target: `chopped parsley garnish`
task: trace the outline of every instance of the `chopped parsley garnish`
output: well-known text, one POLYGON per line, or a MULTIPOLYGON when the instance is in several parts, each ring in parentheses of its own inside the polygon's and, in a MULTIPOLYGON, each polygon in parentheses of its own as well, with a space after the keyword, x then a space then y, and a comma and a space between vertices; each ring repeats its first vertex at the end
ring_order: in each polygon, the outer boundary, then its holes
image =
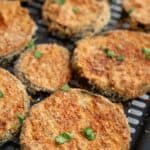
POLYGON ((114 51, 113 51, 108 48, 104 48, 103 51, 106 57, 114 59, 112 58, 114 58, 118 61, 124 61, 125 57, 124 55, 116 55, 114 51))
POLYGON ((27 46, 28 49, 34 49, 35 47, 35 43, 36 39, 31 39, 27 46))
POLYGON ((106 48, 103 50, 105 55, 110 58, 114 58, 116 56, 114 52, 114 51, 111 50, 107 48, 106 48))
POLYGON ((22 125, 25 118, 24 116, 20 115, 18 115, 18 119, 21 126, 22 125))
POLYGON ((117 56, 116 59, 118 61, 124 61, 125 60, 125 56, 123 55, 119 55, 121 56, 117 56))
POLYGON ((58 144, 63 144, 67 142, 72 141, 70 140, 74 137, 73 136, 71 133, 65 132, 63 133, 62 133, 55 137, 55 142, 58 144))
POLYGON ((59 5, 64 5, 65 4, 65 0, 54 0, 56 4, 57 3, 59 5))
POLYGON ((113 2, 111 3, 116 3, 116 0, 110 0, 113 2))
POLYGON ((134 9, 132 8, 130 9, 129 9, 127 13, 128 13, 129 16, 133 13, 134 9))
POLYGON ((38 59, 42 57, 43 53, 39 51, 35 51, 34 54, 35 58, 38 59))
POLYGON ((0 98, 3 98, 4 97, 4 93, 0 90, 0 98))
POLYGON ((143 48, 142 51, 146 59, 150 60, 150 49, 148 48, 143 48))
POLYGON ((72 11, 76 14, 80 12, 79 8, 75 7, 74 8, 73 6, 72 11))
POLYGON ((91 141, 95 139, 96 138, 96 134, 93 130, 92 128, 88 127, 89 128, 85 128, 83 131, 84 136, 89 140, 91 141))
POLYGON ((67 84, 65 84, 62 88, 61 86, 61 90, 66 92, 70 90, 70 86, 67 84))

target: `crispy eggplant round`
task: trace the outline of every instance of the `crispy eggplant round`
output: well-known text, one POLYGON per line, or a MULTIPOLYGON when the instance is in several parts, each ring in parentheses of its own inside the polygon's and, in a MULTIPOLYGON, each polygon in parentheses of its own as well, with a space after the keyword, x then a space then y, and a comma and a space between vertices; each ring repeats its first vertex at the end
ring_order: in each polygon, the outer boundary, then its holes
POLYGON ((36 29, 36 26, 29 14, 28 10, 20 6, 20 2, 18 1, 7 1, 2 0, 0 3, 0 64, 4 66, 9 62, 14 59, 13 58, 21 53, 27 45, 28 43, 31 39, 36 29))
POLYGON ((15 72, 18 77, 28 88, 29 92, 33 93, 33 94, 40 91, 47 92, 55 91, 57 89, 61 87, 66 83, 69 82, 71 76, 70 59, 70 55, 69 50, 59 45, 55 44, 38 44, 35 49, 29 50, 22 54, 18 61, 17 62, 15 68, 15 72))
POLYGON ((124 0, 123 2, 123 6, 125 10, 128 14, 130 18, 131 25, 133 28, 137 28, 141 26, 142 26, 146 29, 149 29, 150 31, 150 7, 149 3, 150 5, 150 0, 124 0))
POLYGON ((53 94, 49 97, 43 101, 39 103, 34 105, 31 109, 29 116, 24 122, 20 138, 20 141, 22 150, 35 150, 33 149, 42 150, 54 149, 61 150, 63 149, 68 150, 75 150, 79 149, 84 150, 96 149, 119 150, 129 150, 130 133, 128 123, 122 108, 116 104, 114 104, 107 99, 99 95, 95 95, 87 91, 79 89, 71 89, 68 91, 58 91, 53 94), (70 140, 63 143, 57 143, 62 141, 58 137, 62 135, 66 135, 61 138, 68 138, 69 140, 67 133, 70 133, 71 137, 70 140), (89 134, 93 131, 93 135, 91 139, 86 136, 85 133, 90 128, 89 134))
POLYGON ((3 144, 9 140, 11 140, 18 132, 22 124, 21 123, 27 114, 27 113, 29 110, 30 104, 30 100, 26 92, 24 87, 20 81, 14 76, 5 70, 0 68, 0 145, 3 144))
POLYGON ((43 18, 47 24, 49 29, 52 33, 58 34, 60 36, 68 37, 79 38, 92 35, 97 33, 109 22, 110 18, 110 10, 108 2, 105 0, 100 0, 102 1, 96 0, 68 0, 62 1, 62 3, 56 0, 57 1, 50 0, 46 0, 44 5, 43 8, 43 18))
POLYGON ((105 95, 111 97, 115 101, 123 101, 135 98, 147 92, 150 92, 150 35, 145 33, 139 32, 129 31, 123 30, 117 31, 112 31, 105 34, 101 36, 97 36, 79 41, 75 50, 73 58, 73 68, 78 72, 80 76, 87 79, 89 83, 95 86, 99 91, 105 95))

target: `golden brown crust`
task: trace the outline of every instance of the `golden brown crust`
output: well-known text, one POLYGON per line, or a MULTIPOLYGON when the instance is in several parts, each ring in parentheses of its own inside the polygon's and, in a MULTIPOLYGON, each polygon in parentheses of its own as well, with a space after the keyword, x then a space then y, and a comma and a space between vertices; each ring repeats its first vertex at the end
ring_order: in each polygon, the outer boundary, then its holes
POLYGON ((0 90, 3 94, 4 95, 3 98, 0 98, 0 144, 2 144, 8 140, 10 140, 18 131, 20 127, 20 124, 18 119, 18 115, 24 116, 25 118, 27 111, 28 113, 30 103, 29 98, 26 92, 24 87, 18 79, 5 70, 0 68, 0 90))
POLYGON ((29 15, 29 13, 26 9, 21 7, 19 1, 1 1, 0 4, 0 45, 0 58, 3 57, 7 57, 11 55, 15 55, 19 53, 27 44, 30 40, 36 28, 35 24, 29 15))
POLYGON ((130 17, 132 20, 132 22, 137 22, 149 27, 150 29, 150 7, 149 3, 150 5, 150 0, 124 0, 123 2, 123 6, 125 10, 129 13, 130 17))
POLYGON ((142 51, 143 48, 150 48, 150 35, 138 32, 134 32, 121 30, 122 31, 115 31, 110 32, 104 36, 99 36, 83 40, 79 42, 75 50, 73 60, 73 67, 79 72, 81 76, 86 78, 99 89, 103 91, 107 96, 110 93, 114 93, 125 100, 132 98, 138 97, 145 93, 150 91, 150 60, 146 59, 142 51), (106 48, 108 48, 112 51, 117 55, 123 55, 125 58, 125 60, 121 62, 116 60, 115 58, 112 59, 107 57, 103 50, 106 48))
POLYGON ((70 80, 71 75, 70 60, 70 55, 68 50, 61 46, 54 44, 40 44, 33 50, 29 50, 23 54, 21 56, 17 63, 16 67, 16 75, 28 86, 37 91, 49 91, 47 92, 53 91, 61 87, 70 80), (42 55, 38 60, 35 56, 35 51, 39 51, 42 55))
POLYGON ((50 31, 59 32, 60 34, 64 34, 68 36, 85 36, 93 34, 99 32, 108 22, 110 18, 110 12, 108 2, 103 0, 102 1, 96 0, 66 0, 64 4, 60 5, 56 3, 52 0, 46 0, 46 1, 43 7, 43 17, 44 19, 48 25, 50 31))
POLYGON ((31 110, 29 117, 24 122, 20 139, 21 143, 22 150, 34 150, 35 148, 38 150, 47 150, 50 148, 54 150, 76 150, 80 149, 85 150, 89 150, 94 148, 96 150, 102 149, 113 150, 129 150, 129 142, 130 138, 129 127, 125 116, 122 109, 115 104, 112 103, 105 98, 104 97, 92 94, 84 90, 78 89, 72 89, 67 92, 59 91, 54 94, 38 104, 34 105, 31 110), (70 142, 61 145, 55 144, 55 138, 59 133, 64 132, 68 132, 66 131, 73 133, 74 137, 70 142), (82 134, 82 130, 87 127, 91 127, 96 133, 96 139, 93 141, 88 141, 82 134))

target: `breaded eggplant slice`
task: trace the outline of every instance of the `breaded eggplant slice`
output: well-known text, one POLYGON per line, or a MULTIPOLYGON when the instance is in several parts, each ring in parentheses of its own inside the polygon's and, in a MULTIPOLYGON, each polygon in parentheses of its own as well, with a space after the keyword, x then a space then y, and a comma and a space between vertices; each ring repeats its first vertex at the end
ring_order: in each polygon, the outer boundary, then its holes
POLYGON ((137 28, 139 24, 140 25, 143 25, 143 27, 150 30, 150 0, 124 0, 123 2, 123 6, 126 12, 128 13, 131 20, 131 25, 133 28, 137 28))
POLYGON ((18 77, 23 83, 27 85, 29 92, 33 93, 33 94, 39 91, 50 92, 55 90, 61 87, 70 80, 71 75, 70 62, 70 55, 69 51, 65 48, 56 44, 38 44, 35 49, 26 51, 26 52, 22 54, 17 63, 15 67, 15 72, 18 77))
POLYGON ((94 148, 96 150, 105 150, 103 149, 112 150, 128 150, 129 148, 130 133, 128 123, 123 111, 117 104, 113 104, 107 99, 99 95, 95 95, 84 90, 78 89, 71 89, 66 92, 62 91, 58 91, 49 97, 45 100, 39 103, 34 105, 31 109, 29 116, 24 122, 20 138, 20 141, 22 150, 49 150, 47 149, 60 150, 64 149, 67 150, 90 150, 94 148), (73 136, 69 141, 63 144, 57 143, 60 140, 55 138, 62 134, 60 133, 69 133, 73 136), (94 135, 91 141, 87 139, 83 133, 87 127, 93 130, 95 137, 94 135))
POLYGON ((77 0, 65 0, 61 5, 59 1, 55 0, 46 0, 44 5, 43 8, 43 17, 48 26, 49 30, 54 33, 59 35, 60 36, 79 38, 95 34, 97 33, 109 22, 110 18, 110 10, 108 2, 105 0, 81 0, 83 1, 77 0))
POLYGON ((135 32, 123 30, 114 31, 106 33, 105 35, 99 36, 94 37, 82 40, 78 43, 74 53, 73 60, 73 68, 79 73, 81 77, 86 78, 89 82, 89 83, 94 85, 99 91, 105 95, 111 97, 115 101, 123 101, 134 98, 138 97, 147 92, 150 92, 150 35, 140 32, 135 32))
POLYGON ((2 0, 0 3, 0 65, 4 65, 11 61, 16 55, 20 54, 23 49, 24 51, 25 46, 27 46, 27 45, 30 40, 36 29, 36 26, 29 14, 28 10, 25 9, 20 6, 20 2, 18 1, 12 1, 2 0))
POLYGON ((21 126, 21 122, 25 117, 27 113, 29 110, 30 104, 30 100, 25 90, 25 88, 19 80, 14 76, 5 70, 0 68, 0 145, 12 139, 18 132, 21 126))

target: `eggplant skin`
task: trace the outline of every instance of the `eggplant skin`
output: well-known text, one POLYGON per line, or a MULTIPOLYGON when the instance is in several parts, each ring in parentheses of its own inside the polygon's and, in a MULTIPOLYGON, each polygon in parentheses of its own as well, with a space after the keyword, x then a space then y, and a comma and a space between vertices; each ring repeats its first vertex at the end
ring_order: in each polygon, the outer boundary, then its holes
POLYGON ((128 13, 128 15, 130 26, 133 29, 140 29, 140 28, 146 31, 149 31, 150 29, 150 17, 149 15, 150 5, 148 5, 150 2, 150 0, 141 0, 143 1, 137 0, 132 1, 128 0, 124 0, 123 2, 123 6, 124 10, 128 13))
POLYGON ((38 149, 43 150, 51 148, 59 150, 63 149, 68 150, 72 149, 73 150, 80 149, 84 150, 97 149, 101 149, 118 150, 122 149, 125 150, 129 150, 130 132, 128 123, 125 115, 122 108, 117 104, 112 103, 107 99, 102 96, 94 94, 85 90, 79 89, 72 89, 72 88, 67 91, 58 90, 49 97, 39 103, 34 105, 31 109, 30 113, 28 117, 25 121, 23 125, 22 130, 20 137, 21 150, 31 150, 38 149), (73 139, 69 142, 62 144, 56 144, 55 139, 56 136, 64 132, 68 132, 73 134, 73 139), (87 127, 91 127, 96 134, 96 138, 92 141, 88 141, 84 136, 82 132, 87 127))
POLYGON ((102 94, 109 97, 114 101, 120 102, 125 101, 136 98, 150 91, 150 74, 149 70, 150 62, 146 57, 144 53, 143 54, 143 49, 150 49, 150 35, 142 32, 129 31, 125 30, 115 30, 117 31, 112 31, 100 36, 91 37, 91 38, 84 39, 78 42, 72 58, 72 68, 77 72, 80 77, 87 79, 87 82, 95 86, 98 91, 102 94), (106 49, 113 52, 116 55, 112 58, 108 57, 105 52, 106 49), (122 55, 124 59, 122 61, 118 61, 117 58, 122 55))
POLYGON ((26 78, 23 72, 19 71, 19 70, 16 66, 14 70, 15 72, 15 74, 21 81, 25 86, 28 92, 33 95, 36 95, 36 93, 41 91, 48 92, 49 94, 50 91, 41 87, 37 87, 37 86, 33 84, 27 79, 26 78))
POLYGON ((29 13, 29 11, 21 6, 19 1, 4 1, 2 0, 0 6, 0 18, 1 22, 0 29, 0 44, 1 42, 0 49, 0 66, 2 66, 4 67, 13 61, 15 57, 17 57, 21 52, 25 50, 26 47, 32 38, 37 28, 36 25, 33 20, 30 16, 29 13))
POLYGON ((1 97, 0 108, 1 106, 0 115, 0 145, 2 145, 8 141, 12 140, 16 134, 17 135, 19 133, 21 126, 20 121, 19 123, 18 115, 20 115, 24 117, 24 119, 27 115, 30 107, 30 98, 26 92, 25 88, 21 82, 13 75, 11 74, 7 71, 1 68, 0 69, 0 89, 3 90, 4 97, 2 99, 1 97))
MULTIPOLYGON (((104 89, 93 84, 93 82, 92 82, 86 78, 85 79, 84 75, 81 74, 79 70, 77 70, 79 71, 75 73, 76 76, 76 80, 80 82, 80 86, 83 86, 85 90, 86 89, 88 88, 88 90, 96 94, 96 93, 99 94, 100 94, 106 97, 112 101, 113 102, 118 103, 122 102, 127 101, 130 99, 126 97, 121 95, 116 91, 114 91, 110 89, 104 89), (84 83, 81 82, 84 81, 84 83)), ((75 70, 76 70, 78 69, 74 67, 76 66, 71 67, 75 70)))
POLYGON ((32 50, 28 50, 21 55, 17 62, 16 62, 14 71, 16 75, 26 86, 28 90, 31 94, 36 94, 36 92, 47 92, 49 93, 54 91, 61 87, 65 84, 68 83, 71 77, 71 72, 70 55, 69 50, 57 44, 39 44, 32 50), (35 51, 36 53, 37 51, 41 53, 41 57, 36 59, 35 55, 35 51))
MULTIPOLYGON (((21 53, 25 51, 27 49, 23 48, 22 49, 18 49, 20 50, 14 52, 10 54, 5 56, 1 56, 0 59, 0 66, 3 67, 7 67, 19 57, 21 53)), ((30 38, 30 40, 31 40, 31 39, 30 38)))
POLYGON ((67 37, 72 39, 78 39, 95 34, 99 33, 109 21, 110 19, 110 10, 108 2, 104 0, 100 1, 96 0, 78 1, 66 0, 64 4, 61 6, 55 3, 51 0, 46 0, 42 10, 43 18, 45 22, 48 26, 49 31, 56 35, 60 37, 67 37), (68 15, 66 17, 65 13, 66 14, 68 15))

